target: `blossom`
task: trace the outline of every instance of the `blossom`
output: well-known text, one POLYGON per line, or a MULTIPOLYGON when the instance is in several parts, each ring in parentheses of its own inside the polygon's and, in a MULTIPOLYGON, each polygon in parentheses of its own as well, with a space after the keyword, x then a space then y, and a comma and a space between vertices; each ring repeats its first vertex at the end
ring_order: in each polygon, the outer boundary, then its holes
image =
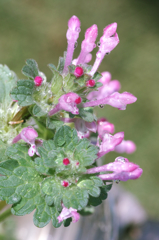
POLYGON ((68 66, 71 64, 73 55, 74 49, 75 44, 79 36, 80 28, 80 23, 79 19, 75 16, 73 16, 69 19, 68 24, 68 28, 66 36, 68 44, 66 58, 64 67, 64 71, 62 72, 67 73, 68 69, 68 66))
POLYGON ((85 59, 89 57, 90 59, 90 55, 89 54, 96 46, 95 42, 98 34, 98 29, 96 24, 94 24, 94 25, 87 29, 85 33, 85 38, 82 42, 81 47, 81 51, 79 56, 77 60, 77 64, 82 64, 88 62, 88 59, 85 59))
POLYGON ((76 130, 77 130, 77 134, 80 139, 89 137, 90 133, 90 131, 92 132, 96 132, 97 130, 97 126, 95 122, 96 121, 91 122, 87 122, 80 118, 61 118, 62 121, 66 123, 69 123, 74 122, 76 130))
POLYGON ((132 153, 136 150, 136 146, 134 142, 129 140, 123 140, 120 144, 115 147, 115 151, 119 153, 127 152, 125 153, 130 154, 132 153))
POLYGON ((33 156, 36 152, 37 155, 39 155, 37 150, 37 146, 41 146, 42 144, 42 140, 38 139, 36 139, 38 136, 38 134, 35 129, 30 126, 29 127, 23 128, 23 130, 14 138, 12 142, 13 144, 17 142, 22 139, 23 140, 27 143, 30 144, 30 147, 28 151, 29 156, 33 156))
POLYGON ((99 120, 98 118, 97 124, 98 122, 97 132, 98 130, 98 135, 102 140, 103 138, 106 133, 110 133, 113 134, 115 129, 114 124, 113 124, 109 122, 104 118, 100 118, 99 120))
POLYGON ((104 105, 106 104, 114 107, 119 109, 120 110, 125 110, 128 103, 129 104, 136 102, 137 98, 133 95, 131 93, 125 92, 121 93, 121 94, 117 92, 115 92, 110 95, 110 96, 103 98, 99 100, 87 102, 83 104, 83 107, 91 107, 99 105, 104 105))
POLYGON ((78 94, 71 92, 66 94, 65 94, 60 97, 58 101, 59 103, 49 112, 49 116, 53 116, 52 115, 57 113, 59 111, 64 110, 76 115, 79 114, 79 109, 77 108, 77 104, 81 103, 81 98, 78 94))
POLYGON ((107 153, 111 151, 114 151, 116 146, 121 143, 124 138, 124 132, 119 132, 115 134, 114 135, 114 136, 108 133, 104 134, 103 139, 101 143, 102 144, 97 144, 99 147, 98 157, 101 157, 107 153))
POLYGON ((97 81, 103 84, 104 85, 100 87, 99 86, 98 91, 93 91, 88 94, 87 99, 90 100, 97 100, 107 97, 113 93, 119 91, 121 87, 120 82, 117 80, 112 80, 111 82, 111 74, 108 72, 102 72, 102 77, 97 81))
POLYGON ((62 204, 63 209, 62 210, 60 214, 57 218, 59 223, 66 219, 70 218, 71 216, 73 220, 73 222, 77 222, 79 220, 80 216, 80 215, 77 211, 77 210, 71 207, 69 209, 64 206, 64 204, 62 204))
POLYGON ((119 42, 118 34, 116 33, 117 27, 117 23, 113 23, 104 28, 103 32, 103 36, 100 39, 99 50, 96 54, 96 59, 94 64, 90 72, 89 73, 92 77, 94 74, 97 70, 105 55, 106 54, 110 53, 117 45, 119 42))
POLYGON ((114 172, 112 173, 102 174, 98 175, 99 178, 103 180, 117 180, 126 181, 129 179, 136 179, 140 177, 143 171, 138 165, 131 162, 126 158, 121 157, 117 157, 114 162, 102 166, 91 168, 87 170, 87 174, 92 174, 100 172, 109 171, 114 172))

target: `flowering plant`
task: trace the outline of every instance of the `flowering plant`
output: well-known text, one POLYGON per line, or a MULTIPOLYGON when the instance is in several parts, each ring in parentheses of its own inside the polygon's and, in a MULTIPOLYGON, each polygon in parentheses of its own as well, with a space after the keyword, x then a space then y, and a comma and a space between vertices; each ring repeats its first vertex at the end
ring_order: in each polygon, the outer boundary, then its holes
POLYGON ((124 132, 114 134, 114 125, 104 118, 97 119, 92 108, 96 106, 110 105, 121 110, 125 110, 127 105, 133 103, 138 99, 128 92, 119 93, 120 83, 116 80, 111 81, 111 76, 109 72, 104 72, 100 74, 97 70, 104 56, 112 51, 119 42, 116 23, 112 23, 105 28, 98 44, 99 49, 93 66, 87 65, 92 58, 91 51, 96 47, 95 43, 98 31, 96 24, 86 30, 85 37, 81 45, 81 51, 77 59, 73 59, 73 54, 80 30, 80 20, 74 15, 68 22, 68 28, 66 36, 68 44, 67 51, 60 59, 57 67, 50 63, 49 67, 53 73, 53 78, 48 82, 46 76, 38 69, 38 65, 35 60, 31 59, 26 60, 26 65, 21 69, 26 79, 18 80, 16 76, 8 67, 0 65, 0 133, 0 154, 1 158, 0 167, 0 199, 12 205, 10 213, 20 216, 31 213, 36 208, 33 218, 34 224, 38 227, 44 227, 52 220, 54 227, 59 227, 62 223, 66 226, 79 220, 80 214, 88 214, 92 211, 92 207, 101 204, 107 197, 107 193, 111 188, 112 180, 118 180, 125 181, 139 178, 143 170, 137 165, 122 157, 117 157, 115 161, 102 166, 97 166, 98 159, 111 151, 131 153, 135 151, 136 146, 132 141, 124 140, 124 132))

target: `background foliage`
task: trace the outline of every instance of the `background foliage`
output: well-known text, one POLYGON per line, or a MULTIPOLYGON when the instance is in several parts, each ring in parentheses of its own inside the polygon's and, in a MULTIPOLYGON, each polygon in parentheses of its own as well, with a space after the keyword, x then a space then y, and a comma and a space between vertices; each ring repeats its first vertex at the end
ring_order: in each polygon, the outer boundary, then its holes
MULTIPOLYGON (((97 112, 102 116, 106 116, 116 127, 116 131, 125 131, 125 139, 132 139, 137 145, 137 151, 133 155, 129 156, 129 160, 139 164, 144 170, 142 177, 136 181, 129 181, 123 185, 137 195, 144 206, 152 217, 159 218, 158 197, 159 197, 158 188, 159 176, 158 171, 159 167, 158 150, 159 122, 158 77, 158 57, 159 17, 158 12, 159 2, 154 0, 153 1, 143 0, 97 0, 86 0, 76 1, 68 0, 64 1, 60 0, 20 0, 0 0, 0 63, 8 65, 10 69, 16 72, 19 78, 23 76, 20 71, 25 63, 26 59, 31 58, 35 59, 38 63, 41 70, 50 78, 52 73, 47 66, 48 62, 57 65, 58 57, 62 55, 67 46, 66 39, 67 21, 73 15, 77 15, 81 21, 82 28, 75 56, 80 52, 80 44, 83 38, 85 30, 95 23, 98 25, 100 37, 105 26, 113 22, 118 22, 118 32, 120 40, 120 44, 112 52, 109 56, 106 56, 99 70, 102 71, 110 71, 112 75, 112 79, 118 79, 122 85, 121 91, 128 91, 137 96, 138 100, 135 104, 128 106, 126 111, 120 111, 107 106, 103 109, 97 108, 97 112)), ((113 161, 118 154, 114 153, 109 153, 106 158, 106 162, 113 161)), ((96 48, 94 54, 94 61, 96 48)))

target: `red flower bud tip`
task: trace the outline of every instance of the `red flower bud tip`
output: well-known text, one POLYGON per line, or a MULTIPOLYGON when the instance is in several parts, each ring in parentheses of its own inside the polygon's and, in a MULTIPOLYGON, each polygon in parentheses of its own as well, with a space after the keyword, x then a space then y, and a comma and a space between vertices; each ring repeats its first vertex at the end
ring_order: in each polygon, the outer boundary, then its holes
POLYGON ((81 98, 79 96, 75 101, 76 104, 80 104, 81 102, 81 98))
POLYGON ((74 73, 74 75, 78 78, 82 76, 84 72, 82 67, 76 67, 74 73))
POLYGON ((68 181, 63 181, 62 184, 62 186, 66 187, 70 186, 69 185, 68 181))
POLYGON ((43 81, 42 77, 41 76, 37 76, 34 78, 34 82, 36 86, 41 86, 41 85, 43 81))
POLYGON ((86 84, 87 87, 94 87, 95 85, 95 80, 91 79, 87 81, 86 84))
POLYGON ((70 162, 68 158, 64 158, 63 160, 63 164, 66 165, 70 164, 70 162))

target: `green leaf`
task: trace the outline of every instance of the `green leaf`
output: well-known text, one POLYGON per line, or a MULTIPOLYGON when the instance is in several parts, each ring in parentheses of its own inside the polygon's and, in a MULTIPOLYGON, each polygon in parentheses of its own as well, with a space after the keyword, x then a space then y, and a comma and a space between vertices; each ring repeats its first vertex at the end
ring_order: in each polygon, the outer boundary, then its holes
POLYGON ((1 139, 0 142, 0 161, 8 160, 7 159, 7 155, 6 157, 5 153, 7 147, 7 143, 6 145, 1 139))
POLYGON ((32 114, 36 117, 41 117, 47 114, 46 113, 46 112, 43 111, 40 106, 36 105, 34 105, 32 109, 32 114))
POLYGON ((90 122, 94 121, 93 109, 91 108, 79 108, 79 114, 83 120, 87 121, 85 122, 90 122))
POLYGON ((58 70, 60 74, 63 72, 65 61, 64 57, 59 57, 59 63, 58 61, 57 72, 58 70))
POLYGON ((22 70, 22 73, 26 76, 33 79, 37 76, 39 75, 38 65, 36 61, 33 59, 28 59, 27 61, 26 59, 26 64, 28 64, 24 66, 22 70))
POLYGON ((102 76, 103 75, 98 72, 96 72, 93 77, 93 78, 96 82, 100 79, 101 79, 102 76))
MULTIPOLYGON (((7 160, 0 163, 0 174, 4 175, 6 176, 0 176, 0 199, 5 201, 9 204, 13 204, 11 211, 14 214, 18 216, 22 216, 31 212, 36 208, 33 218, 34 224, 38 227, 43 227, 48 224, 51 219, 55 227, 59 227, 57 216, 61 213, 53 206, 49 206, 45 201, 45 199, 41 192, 41 186, 44 178, 39 175, 35 168, 35 163, 28 154, 28 147, 24 145, 14 144, 7 149, 6 154, 9 158, 7 160)), ((47 144, 47 148, 49 145, 50 149, 52 145, 51 145, 47 144)), ((61 204, 61 201, 58 202, 61 204)))
POLYGON ((63 121, 60 121, 51 117, 48 117, 46 120, 46 127, 50 129, 56 129, 57 130, 64 124, 63 121))
POLYGON ((31 80, 19 80, 17 83, 17 87, 13 88, 11 92, 11 96, 14 100, 18 100, 18 104, 21 106, 26 106, 30 105, 34 103, 34 101, 32 97, 32 96, 34 89, 34 82, 31 80))
POLYGON ((80 210, 87 206, 88 201, 88 197, 89 197, 87 190, 78 188, 75 186, 68 188, 64 191, 63 196, 63 201, 64 205, 68 208, 72 207, 78 210, 80 210))
POLYGON ((8 108, 12 100, 10 96, 10 92, 12 88, 16 86, 17 77, 15 73, 12 71, 5 65, 4 66, 0 64, 0 108, 4 109, 8 108))
POLYGON ((102 87, 104 85, 100 82, 96 82, 95 87, 96 88, 102 87))
POLYGON ((89 198, 89 205, 96 206, 100 205, 104 199, 105 200, 107 197, 107 190, 108 192, 106 185, 104 185, 101 187, 100 188, 101 191, 99 197, 95 197, 91 196, 89 198))
POLYGON ((51 82, 51 90, 54 95, 58 95, 58 96, 62 95, 62 91, 63 79, 62 75, 58 72, 56 68, 53 64, 50 64, 48 65, 51 70, 53 73, 53 78, 51 82))

